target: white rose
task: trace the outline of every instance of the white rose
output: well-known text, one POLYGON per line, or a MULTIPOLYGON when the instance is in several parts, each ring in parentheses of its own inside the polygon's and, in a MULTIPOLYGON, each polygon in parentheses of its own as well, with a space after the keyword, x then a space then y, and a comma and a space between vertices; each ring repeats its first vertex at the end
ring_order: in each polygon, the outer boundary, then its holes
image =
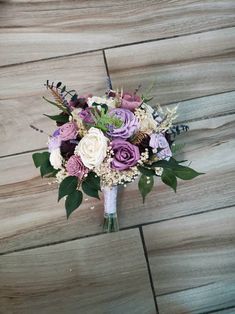
POLYGON ((57 149, 52 150, 50 156, 49 161, 50 159, 50 162, 54 169, 61 169, 62 167, 63 157, 62 157, 60 152, 60 148, 55 148, 57 149))
POLYGON ((79 143, 76 147, 75 150, 75 154, 79 155, 83 163, 87 168, 91 169, 100 165, 106 156, 107 148, 108 144, 108 140, 104 135, 101 130, 93 127, 91 128, 90 128, 87 134, 81 139, 79 143))

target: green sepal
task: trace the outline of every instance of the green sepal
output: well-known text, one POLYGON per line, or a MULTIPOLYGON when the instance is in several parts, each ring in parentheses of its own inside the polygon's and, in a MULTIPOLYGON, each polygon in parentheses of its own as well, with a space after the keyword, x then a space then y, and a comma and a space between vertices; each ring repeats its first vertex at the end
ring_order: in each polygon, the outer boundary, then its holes
POLYGON ((76 190, 74 191, 66 197, 65 206, 67 216, 67 220, 68 219, 72 212, 80 206, 82 202, 83 198, 83 193, 80 191, 76 190))

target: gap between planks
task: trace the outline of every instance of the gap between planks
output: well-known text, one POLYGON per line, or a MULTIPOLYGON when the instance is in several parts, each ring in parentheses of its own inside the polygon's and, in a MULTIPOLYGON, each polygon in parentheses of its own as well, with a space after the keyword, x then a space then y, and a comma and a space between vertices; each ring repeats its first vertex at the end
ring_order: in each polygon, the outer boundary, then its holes
MULTIPOLYGON (((161 41, 171 39, 183 37, 187 37, 193 35, 201 34, 219 30, 228 29, 234 29, 235 25, 231 25, 230 27, 226 26, 217 28, 213 28, 201 31, 189 33, 187 33, 165 37, 158 38, 140 41, 137 41, 129 43, 116 45, 112 46, 108 46, 103 48, 94 49, 68 54, 51 57, 28 61, 9 64, 0 66, 0 69, 7 68, 15 66, 39 62, 44 61, 59 59, 63 58, 70 57, 87 54, 96 52, 100 52, 104 53, 107 50, 118 48, 126 47, 134 45, 142 44, 161 41)), ((107 62, 106 64, 106 70, 107 68, 107 62)))
MULTIPOLYGON (((123 231, 128 230, 139 228, 139 230, 142 230, 142 227, 150 225, 162 223, 163 222, 175 220, 187 217, 201 215, 212 212, 222 210, 228 208, 234 207, 235 205, 235 204, 232 204, 232 205, 215 208, 206 211, 202 211, 184 215, 179 216, 171 218, 162 219, 154 221, 144 223, 130 226, 121 228, 119 232, 123 231)), ((12 254, 13 253, 35 249, 43 247, 51 246, 55 245, 74 241, 82 239, 95 237, 98 236, 105 235, 103 234, 105 233, 101 232, 100 233, 96 233, 88 235, 76 237, 70 239, 52 242, 39 245, 31 246, 19 249, 14 250, 10 250, 5 252, 0 253, 0 256, 12 254)))

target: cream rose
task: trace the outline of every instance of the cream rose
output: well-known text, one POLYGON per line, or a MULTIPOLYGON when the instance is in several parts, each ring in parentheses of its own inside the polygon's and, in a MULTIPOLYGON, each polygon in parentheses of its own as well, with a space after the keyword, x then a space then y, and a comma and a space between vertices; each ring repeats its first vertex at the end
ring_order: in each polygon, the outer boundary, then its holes
POLYGON ((49 160, 54 169, 60 169, 62 168, 63 158, 61 155, 60 150, 60 148, 55 148, 57 149, 52 150, 50 155, 49 160))
POLYGON ((81 159, 83 163, 87 168, 91 169, 100 165, 106 156, 107 148, 108 144, 108 140, 104 135, 101 130, 93 127, 91 128, 90 128, 87 134, 82 138, 77 146, 76 146, 75 150, 75 154, 80 156, 81 159))

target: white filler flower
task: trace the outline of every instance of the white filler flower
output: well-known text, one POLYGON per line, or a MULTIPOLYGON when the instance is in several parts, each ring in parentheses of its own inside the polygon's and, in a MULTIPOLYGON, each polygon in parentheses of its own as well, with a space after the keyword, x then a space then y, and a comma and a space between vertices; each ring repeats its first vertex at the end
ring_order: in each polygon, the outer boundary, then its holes
POLYGON ((55 148, 57 149, 52 150, 50 156, 49 161, 50 159, 50 162, 54 169, 61 169, 62 167, 63 157, 62 157, 60 152, 60 148, 55 148))
POLYGON ((103 161, 107 154, 108 140, 104 135, 101 130, 93 127, 91 128, 90 128, 87 134, 81 139, 79 143, 76 147, 75 150, 75 154, 79 155, 83 163, 87 168, 91 169, 100 165, 103 161))

